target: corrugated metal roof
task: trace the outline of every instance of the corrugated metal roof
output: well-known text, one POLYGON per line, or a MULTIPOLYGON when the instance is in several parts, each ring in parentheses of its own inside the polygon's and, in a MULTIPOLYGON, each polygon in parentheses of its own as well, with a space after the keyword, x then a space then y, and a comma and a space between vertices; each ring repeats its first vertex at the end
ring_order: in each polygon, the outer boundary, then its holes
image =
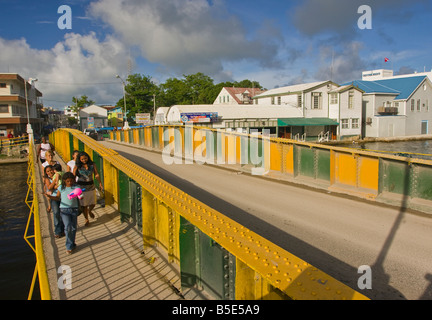
POLYGON ((413 77, 397 78, 387 79, 372 81, 360 80, 356 80, 346 84, 352 84, 356 86, 367 93, 383 93, 392 94, 396 95, 395 100, 403 100, 408 99, 411 95, 416 89, 424 80, 427 76, 419 76, 417 77, 413 77))
POLYGON ((254 97, 255 98, 261 98, 263 97, 277 95, 286 94, 305 91, 322 85, 330 81, 318 81, 320 82, 315 82, 303 84, 299 84, 295 85, 282 87, 274 89, 269 90, 261 94, 254 97))

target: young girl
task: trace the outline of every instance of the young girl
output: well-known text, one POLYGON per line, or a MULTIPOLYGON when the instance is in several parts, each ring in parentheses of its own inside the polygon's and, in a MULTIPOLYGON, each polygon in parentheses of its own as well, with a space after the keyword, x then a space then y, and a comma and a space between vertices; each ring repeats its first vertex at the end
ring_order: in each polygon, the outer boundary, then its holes
POLYGON ((94 218, 92 211, 96 204, 96 192, 94 184, 94 178, 98 180, 100 189, 103 192, 103 188, 101 180, 95 165, 86 152, 80 152, 77 157, 76 164, 73 172, 77 179, 77 183, 80 188, 85 189, 83 193, 83 197, 80 201, 80 204, 83 209, 84 216, 86 220, 85 225, 88 226, 89 224, 88 216, 94 218))
POLYGON ((60 213, 60 201, 54 197, 56 195, 57 187, 56 183, 57 182, 53 181, 54 175, 54 171, 52 166, 49 165, 44 168, 44 177, 45 195, 48 197, 49 205, 47 209, 48 213, 52 210, 53 212, 53 217, 55 238, 59 238, 64 236, 64 225, 60 213))
POLYGON ((75 240, 77 227, 78 205, 79 207, 78 198, 69 199, 68 196, 71 193, 76 189, 75 181, 75 177, 71 172, 66 172, 62 178, 62 183, 58 190, 59 191, 55 198, 57 198, 60 202, 60 211, 61 217, 63 221, 65 229, 66 241, 66 249, 68 254, 71 254, 76 247, 75 240))

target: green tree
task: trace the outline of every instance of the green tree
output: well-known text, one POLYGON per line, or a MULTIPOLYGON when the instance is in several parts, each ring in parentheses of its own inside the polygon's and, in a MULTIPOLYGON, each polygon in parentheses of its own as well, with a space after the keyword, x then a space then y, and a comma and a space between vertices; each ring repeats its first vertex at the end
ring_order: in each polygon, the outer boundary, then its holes
POLYGON ((88 96, 84 95, 80 96, 82 97, 76 98, 78 97, 73 97, 72 100, 73 103, 72 110, 73 111, 77 113, 79 113, 79 109, 80 110, 85 107, 95 104, 95 101, 89 99, 88 96))
MULTIPOLYGON (((134 117, 136 113, 153 113, 153 99, 154 95, 158 95, 159 89, 157 85, 153 82, 150 76, 146 76, 139 74, 132 74, 134 75, 129 75, 126 81, 125 92, 126 90, 126 108, 128 120, 133 117, 134 117)), ((124 108, 124 99, 122 96, 117 103, 116 106, 124 108)))

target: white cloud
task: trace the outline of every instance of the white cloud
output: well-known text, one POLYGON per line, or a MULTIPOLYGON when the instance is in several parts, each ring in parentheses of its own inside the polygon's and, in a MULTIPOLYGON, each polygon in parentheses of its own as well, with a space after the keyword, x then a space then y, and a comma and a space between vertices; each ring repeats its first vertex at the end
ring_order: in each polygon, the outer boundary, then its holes
POLYGON ((38 78, 37 87, 43 94, 45 105, 63 106, 71 102, 73 96, 87 95, 98 103, 112 103, 117 101, 121 95, 121 83, 116 84, 115 75, 126 69, 126 62, 127 53, 122 43, 112 36, 107 36, 103 41, 99 41, 94 33, 83 35, 71 33, 65 35, 64 40, 58 43, 50 50, 37 50, 31 48, 25 39, 15 40, 7 40, 0 38, 0 67, 2 71, 9 70, 18 73, 25 78, 38 78), (104 85, 112 81, 113 85, 104 85), (93 85, 88 83, 100 83, 93 85))
POLYGON ((132 0, 128 1, 108 0, 100 0, 91 4, 89 8, 89 14, 96 18, 100 19, 114 30, 129 46, 139 46, 142 55, 150 62, 159 64, 164 68, 187 74, 201 72, 213 76, 223 72, 223 61, 241 61, 249 59, 264 64, 270 65, 274 59, 275 45, 262 39, 248 40, 245 31, 239 20, 227 11, 221 1, 214 1, 211 5, 205 0, 174 0, 170 1, 148 0, 132 0))

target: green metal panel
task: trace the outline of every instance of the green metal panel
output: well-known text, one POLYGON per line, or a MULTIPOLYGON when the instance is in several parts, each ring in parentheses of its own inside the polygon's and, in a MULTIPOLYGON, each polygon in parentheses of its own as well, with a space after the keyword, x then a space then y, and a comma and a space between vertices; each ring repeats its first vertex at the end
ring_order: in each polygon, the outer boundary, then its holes
POLYGON ((180 262, 181 284, 182 288, 189 288, 194 286, 197 282, 197 266, 199 263, 196 252, 195 247, 195 226, 187 220, 180 215, 180 232, 179 236, 180 258, 180 262))
POLYGON ((159 127, 155 126, 153 126, 151 132, 152 130, 152 148, 158 149, 159 147, 159 127))
POLYGON ((69 144, 71 159, 73 154, 74 149, 74 145, 73 134, 71 133, 69 133, 69 144))
POLYGON ((249 137, 245 136, 241 136, 240 139, 240 154, 241 164, 249 164, 249 137))
POLYGON ((228 251, 223 248, 216 242, 206 235, 200 232, 200 253, 201 275, 201 280, 203 289, 218 299, 234 299, 234 290, 232 284, 234 283, 235 271, 235 259, 230 255, 228 251))
MULTIPOLYGON (((93 157, 92 161, 93 161, 99 174, 100 178, 102 182, 102 185, 104 185, 104 181, 103 166, 103 157, 100 156, 97 152, 93 150, 93 157)), ((94 181, 96 185, 97 187, 98 185, 97 180, 95 179, 94 181)))
POLYGON ((140 128, 138 132, 139 132, 139 139, 138 144, 140 145, 144 145, 145 143, 144 132, 144 128, 140 128))
POLYGON ((185 126, 184 131, 184 157, 190 161, 192 160, 194 155, 193 144, 193 138, 194 131, 192 126, 185 126))
POLYGON ((235 266, 236 264, 235 257, 207 235, 203 233, 183 217, 180 217, 180 233, 179 237, 180 243, 180 262, 181 282, 182 288, 187 288, 196 285, 217 299, 235 299, 235 266))
POLYGON ((83 151, 85 150, 84 143, 80 140, 78 140, 78 147, 79 151, 83 151))
POLYGON ((417 165, 416 169, 413 173, 413 179, 416 183, 413 184, 416 186, 415 192, 415 196, 413 193, 413 196, 418 197, 423 199, 432 200, 432 168, 429 166, 417 165))
POLYGON ((216 134, 212 131, 210 130, 206 130, 206 162, 212 164, 216 162, 216 156, 217 152, 216 145, 217 141, 215 140, 217 139, 216 134))
POLYGON ((382 167, 383 171, 382 180, 382 191, 392 192, 393 193, 409 195, 409 165, 405 162, 401 162, 389 160, 382 160, 382 167))
POLYGON ((129 187, 129 178, 126 174, 119 170, 118 172, 119 194, 118 200, 119 202, 118 206, 119 206, 120 217, 122 222, 127 221, 131 218, 132 214, 131 213, 130 196, 129 187))
POLYGON ((142 187, 132 179, 129 178, 129 186, 130 206, 131 218, 138 228, 138 230, 142 230, 142 187))
POLYGON ((323 180, 330 181, 330 150, 320 149, 316 149, 316 162, 317 160, 316 169, 317 169, 316 174, 317 179, 321 179, 323 180))
POLYGON ((297 147, 297 159, 298 171, 299 175, 315 178, 315 154, 314 149, 308 147, 298 146, 297 147))
POLYGON ((263 141, 261 138, 255 137, 250 137, 249 140, 249 149, 248 147, 249 154, 248 163, 257 166, 255 167, 260 167, 264 166, 263 157, 263 141))
POLYGON ((129 136, 129 143, 131 143, 131 144, 135 143, 134 138, 134 133, 133 135, 134 130, 128 130, 127 132, 129 136))

